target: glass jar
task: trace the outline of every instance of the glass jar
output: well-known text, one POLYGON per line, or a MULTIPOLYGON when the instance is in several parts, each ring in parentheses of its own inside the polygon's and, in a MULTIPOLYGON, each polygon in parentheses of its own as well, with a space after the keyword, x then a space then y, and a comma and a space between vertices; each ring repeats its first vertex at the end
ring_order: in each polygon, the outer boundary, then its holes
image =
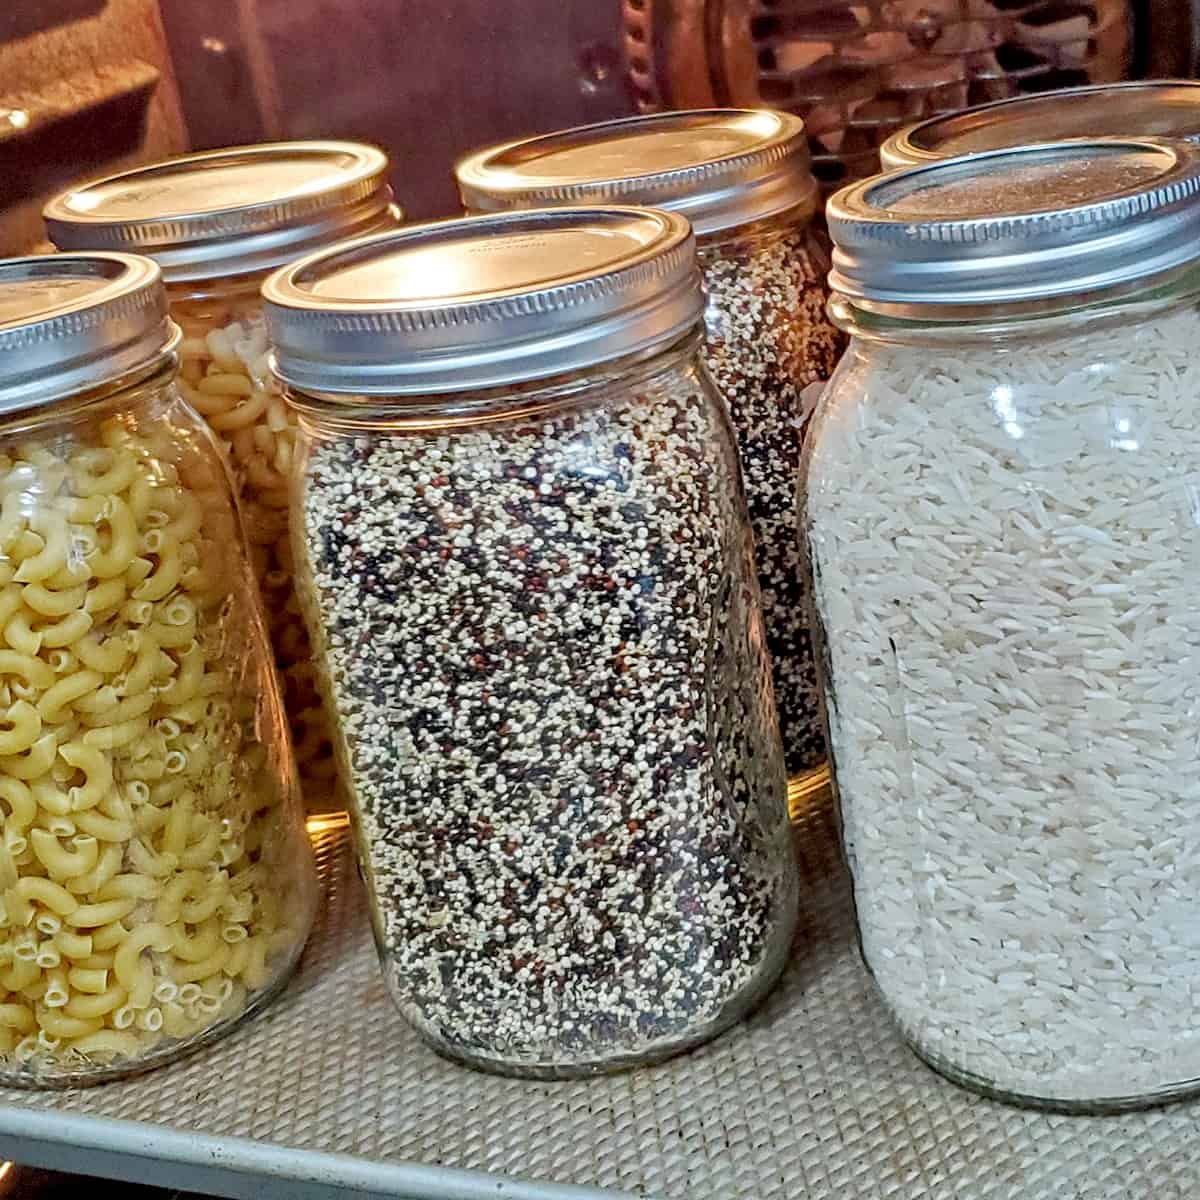
POLYGON ((1192 1013, 1200 992, 1200 897, 1193 878, 1200 820, 1190 807, 1200 771, 1195 715, 1200 705, 1200 616, 1193 598, 1200 579, 1198 293, 1200 153, 1184 143, 1105 141, 997 152, 867 180, 830 200, 836 314, 854 338, 815 415, 807 456, 806 531, 822 638, 830 741, 863 955, 888 1008, 915 1051, 949 1078, 1003 1099, 1072 1111, 1108 1111, 1158 1102, 1198 1090, 1200 1041, 1192 1013))
POLYGON ((802 429, 819 390, 835 366, 845 341, 825 316, 827 259, 810 229, 817 199, 803 122, 790 114, 768 110, 719 109, 667 113, 608 122, 481 150, 460 162, 456 174, 467 211, 603 202, 644 204, 685 214, 694 226, 706 292, 704 360, 728 406, 739 448, 755 542, 767 637, 789 776, 802 777, 825 772, 825 741, 808 619, 809 605, 795 532, 795 504, 802 429))
POLYGON ((1019 96, 931 118, 893 133, 879 149, 883 170, 899 169, 966 154, 1080 137, 1115 135, 1139 137, 1158 136, 1200 140, 1200 82, 1183 80, 1141 80, 1116 83, 1104 83, 1019 96))
POLYGON ((173 387, 177 333, 168 320, 160 272, 149 260, 114 253, 0 261, 0 735, 0 1084, 70 1086, 117 1077, 175 1059, 221 1035, 279 991, 300 954, 315 910, 315 874, 299 807, 295 774, 264 630, 223 459, 210 433, 173 387))
POLYGON ((809 617, 808 583, 795 534, 796 492, 804 429, 817 397, 840 357, 845 342, 827 319, 825 277, 830 266, 809 225, 811 204, 807 211, 759 221, 698 240, 698 254, 706 290, 704 360, 728 406, 737 437, 754 537, 766 632, 789 776, 802 780, 826 774, 826 744, 809 617))
POLYGON ((724 411, 697 359, 702 299, 688 224, 680 217, 629 208, 507 214, 413 228, 304 260, 264 286, 280 372, 302 417, 295 513, 298 576, 340 739, 381 961, 394 1001, 434 1049, 471 1065, 528 1077, 568 1077, 656 1061, 713 1036, 743 1015, 776 980, 795 924, 796 878, 787 827, 786 788, 737 458, 724 411), (426 279, 442 280, 443 295, 429 296, 426 279))
POLYGON ((167 287, 172 317, 181 328, 179 389, 190 405, 203 416, 224 447, 235 478, 252 565, 267 622, 307 810, 315 812, 346 808, 345 797, 338 784, 331 729, 316 686, 310 642, 294 588, 290 538, 288 489, 297 424, 270 372, 260 290, 264 275, 256 274, 239 279, 184 283, 167 287))
POLYGON ((287 484, 295 438, 295 422, 271 376, 259 288, 270 271, 318 247, 399 223, 399 212, 390 203, 386 156, 372 147, 340 142, 297 142, 225 149, 176 158, 78 186, 51 201, 45 210, 51 237, 60 249, 135 249, 154 258, 164 270, 173 320, 182 328, 179 387, 188 403, 204 417, 225 448, 233 470, 256 577, 265 611, 308 810, 316 812, 346 807, 337 782, 330 729, 316 689, 307 632, 294 594, 288 524, 287 484))

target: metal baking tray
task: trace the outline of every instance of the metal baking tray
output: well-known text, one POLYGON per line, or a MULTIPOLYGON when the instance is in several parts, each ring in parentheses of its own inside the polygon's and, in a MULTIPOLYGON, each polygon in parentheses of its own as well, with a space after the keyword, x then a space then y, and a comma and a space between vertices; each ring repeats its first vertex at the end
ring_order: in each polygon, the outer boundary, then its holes
POLYGON ((0 1154, 25 1163, 255 1200, 401 1197, 405 1200, 593 1200, 614 1195, 718 1200, 1191 1200, 1200 1193, 1200 1142, 1191 1105, 1096 1120, 1022 1111, 971 1095, 938 1078, 910 1054, 886 1018, 859 961, 846 878, 839 857, 827 788, 792 796, 803 880, 802 911, 793 960, 780 986, 749 1020, 707 1047, 653 1069, 571 1083, 532 1083, 483 1075, 448 1064, 426 1049, 389 1003, 377 967, 362 894, 343 828, 335 820, 315 831, 328 899, 299 973, 273 1007, 216 1046, 181 1063, 120 1083, 64 1092, 0 1091, 0 1154))

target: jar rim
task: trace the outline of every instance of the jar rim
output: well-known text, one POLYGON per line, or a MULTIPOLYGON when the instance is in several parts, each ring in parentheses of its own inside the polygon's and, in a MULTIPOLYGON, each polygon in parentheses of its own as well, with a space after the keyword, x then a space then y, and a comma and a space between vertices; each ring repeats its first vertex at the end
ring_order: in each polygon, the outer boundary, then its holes
POLYGON ((864 307, 887 308, 916 317, 975 306, 1068 303, 1093 294, 1119 295, 1127 286, 1146 284, 1200 258, 1200 148, 1187 143, 1153 138, 1095 138, 1036 144, 957 157, 870 178, 840 190, 828 203, 829 232, 834 244, 829 286, 864 307))
POLYGON ((812 215, 819 190, 812 173, 804 121, 792 114, 766 107, 686 110, 626 117, 486 147, 463 157, 454 169, 464 207, 471 212, 492 212, 564 205, 629 204, 650 206, 686 215, 701 240, 768 218, 794 213, 797 220, 812 215))
POLYGON ((313 140, 230 147, 178 156, 85 181, 53 197, 42 210, 52 242, 61 250, 111 250, 141 253, 156 260, 169 283, 270 271, 326 244, 377 231, 403 219, 387 182, 388 159, 382 150, 359 142, 313 140))
POLYGON ((36 407, 113 383, 171 357, 182 334, 170 320, 160 268, 148 258, 118 253, 88 253, 33 256, 0 261, 0 415, 36 407))
POLYGON ((651 209, 611 207, 513 211, 409 226, 316 253, 273 274, 263 286, 264 309, 273 346, 272 367, 283 382, 303 391, 361 397, 450 394, 553 376, 668 344, 702 319, 704 300, 693 234, 682 216, 651 209))
POLYGON ((1060 335, 1069 323, 1073 329, 1103 328, 1116 322, 1128 323, 1131 317, 1161 313, 1200 300, 1200 263, 1191 263, 1157 277, 1120 288, 1048 302, 1036 302, 1024 305, 997 305, 938 309, 932 306, 917 314, 908 308, 863 304, 859 299, 834 290, 826 306, 830 321, 845 333, 864 340, 927 345, 953 345, 985 338, 997 341, 1019 341, 1060 335))
POLYGON ((505 421, 586 401, 589 396, 618 385, 642 386, 643 382, 697 354, 703 341, 699 322, 670 341, 570 372, 469 391, 433 393, 422 395, 365 395, 353 397, 284 384, 281 392, 286 403, 302 417, 318 424, 344 425, 351 427, 399 423, 407 428, 432 424, 440 428, 465 427, 493 421, 505 421))

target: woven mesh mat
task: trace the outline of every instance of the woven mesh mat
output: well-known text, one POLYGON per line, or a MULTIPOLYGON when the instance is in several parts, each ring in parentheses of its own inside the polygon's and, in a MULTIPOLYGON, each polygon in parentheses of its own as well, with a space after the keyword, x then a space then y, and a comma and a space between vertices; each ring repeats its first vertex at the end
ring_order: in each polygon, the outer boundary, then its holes
POLYGON ((329 901, 296 980, 270 1010, 204 1054, 131 1081, 65 1093, 0 1092, 0 1106, 63 1110, 173 1126, 184 1131, 262 1139, 295 1148, 352 1154, 379 1161, 410 1161, 691 1200, 744 1197, 760 1200, 1169 1200, 1200 1195, 1200 1145, 1194 1137, 1196 1110, 1187 1105, 1117 1118, 1088 1119, 1024 1112, 975 1097, 934 1076, 904 1048, 882 1013, 858 960, 846 882, 838 860, 831 814, 824 803, 801 815, 798 837, 806 882, 796 953, 782 985, 754 1016, 715 1043, 659 1068, 580 1083, 542 1084, 492 1078, 447 1064, 425 1049, 391 1008, 378 973, 358 880, 338 834, 321 845, 329 901))

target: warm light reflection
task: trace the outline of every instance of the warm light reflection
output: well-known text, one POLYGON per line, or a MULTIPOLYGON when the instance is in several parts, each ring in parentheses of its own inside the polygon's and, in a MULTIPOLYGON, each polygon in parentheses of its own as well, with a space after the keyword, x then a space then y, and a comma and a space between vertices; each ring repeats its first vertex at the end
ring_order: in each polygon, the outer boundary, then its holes
POLYGON ((831 778, 828 766, 823 766, 805 775, 789 779, 787 796, 789 817, 792 824, 803 824, 809 814, 827 807, 830 798, 831 778))
POLYGON ((322 835, 349 826, 349 814, 344 812, 311 815, 307 818, 306 828, 310 838, 322 835))
POLYGON ((18 109, 8 110, 5 114, 5 118, 12 127, 18 129, 24 129, 28 127, 30 118, 26 111, 18 109))
POLYGON ((98 193, 83 191, 78 193, 73 193, 67 198, 66 202, 73 211, 80 212, 89 212, 98 207, 104 198, 98 193))

